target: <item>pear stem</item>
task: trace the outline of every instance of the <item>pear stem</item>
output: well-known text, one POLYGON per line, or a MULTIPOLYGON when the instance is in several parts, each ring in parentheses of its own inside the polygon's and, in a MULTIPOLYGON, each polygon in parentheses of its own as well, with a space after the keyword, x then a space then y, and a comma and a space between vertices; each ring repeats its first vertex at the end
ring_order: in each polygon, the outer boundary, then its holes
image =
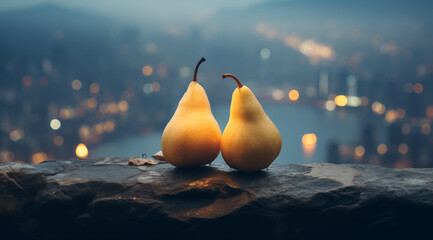
POLYGON ((240 82, 237 77, 236 77, 232 74, 223 74, 222 77, 224 79, 227 77, 233 78, 236 82, 238 86, 238 88, 242 88, 243 86, 240 82))
POLYGON ((197 64, 194 72, 193 81, 197 82, 195 81, 197 81, 197 72, 200 65, 202 63, 207 60, 203 57, 202 57, 197 64))

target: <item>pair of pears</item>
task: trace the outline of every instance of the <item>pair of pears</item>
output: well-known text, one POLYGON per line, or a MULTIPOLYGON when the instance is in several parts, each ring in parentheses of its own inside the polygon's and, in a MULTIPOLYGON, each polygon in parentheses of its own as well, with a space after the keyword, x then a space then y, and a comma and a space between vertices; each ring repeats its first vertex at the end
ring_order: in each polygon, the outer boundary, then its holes
POLYGON ((229 121, 221 137, 220 128, 211 111, 210 104, 205 91, 196 79, 198 67, 206 59, 202 58, 196 66, 193 79, 181 100, 173 116, 163 131, 161 144, 163 155, 168 162, 177 167, 190 167, 203 165, 211 163, 218 155, 220 150, 225 161, 230 167, 241 171, 252 172, 267 168, 276 158, 280 152, 282 144, 282 138, 277 128, 266 114, 255 96, 247 86, 243 86, 237 78, 230 74, 223 74, 222 78, 231 77, 237 82, 238 88, 233 91, 229 121))

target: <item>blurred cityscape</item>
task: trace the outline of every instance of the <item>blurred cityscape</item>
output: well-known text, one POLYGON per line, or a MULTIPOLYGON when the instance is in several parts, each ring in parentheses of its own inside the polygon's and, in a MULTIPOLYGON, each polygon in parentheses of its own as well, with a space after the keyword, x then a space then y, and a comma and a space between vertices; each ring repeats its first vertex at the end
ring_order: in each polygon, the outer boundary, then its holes
MULTIPOLYGON (((290 1, 259 1, 232 8, 225 6, 201 13, 200 18, 186 19, 166 19, 162 11, 141 19, 113 16, 88 9, 44 3, 0 10, 0 163, 14 161, 38 163, 43 161, 87 156, 89 147, 123 136, 151 134, 162 130, 192 78, 193 67, 203 55, 207 60, 200 69, 198 80, 205 88, 212 105, 229 104, 235 83, 220 79, 221 73, 232 72, 253 89, 260 101, 290 106, 297 105, 343 115, 349 111, 365 119, 381 117, 381 126, 366 121, 360 126, 362 134, 356 142, 326 141, 327 161, 335 163, 367 163, 391 167, 433 167, 433 135, 431 128, 433 117, 433 34, 431 9, 433 2, 425 0, 407 1, 392 1, 294 0, 290 1), (386 140, 378 138, 379 131, 386 131, 386 140)), ((307 154, 314 149, 319 137, 314 133, 307 132, 297 139, 307 154)))

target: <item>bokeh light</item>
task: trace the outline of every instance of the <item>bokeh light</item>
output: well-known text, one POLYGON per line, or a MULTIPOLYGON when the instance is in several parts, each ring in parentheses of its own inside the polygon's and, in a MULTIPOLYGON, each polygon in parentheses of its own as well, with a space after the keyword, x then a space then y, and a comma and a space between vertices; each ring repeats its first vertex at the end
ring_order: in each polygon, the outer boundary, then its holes
POLYGON ((387 145, 385 144, 379 144, 377 148, 377 152, 382 155, 386 154, 388 149, 387 145))
POLYGON ((335 104, 340 107, 342 107, 346 106, 348 102, 348 98, 344 95, 339 95, 335 97, 334 100, 335 104))
POLYGON ((77 91, 81 89, 82 85, 82 82, 80 80, 76 79, 71 82, 71 87, 75 90, 77 91))
POLYGON ((142 68, 142 72, 144 76, 148 76, 152 75, 153 70, 151 66, 147 65, 146 65, 142 68))
POLYGON ((83 143, 80 143, 76 148, 75 152, 77 157, 82 158, 86 158, 88 155, 88 150, 87 146, 83 143))
POLYGON ((290 100, 293 101, 297 101, 299 99, 299 95, 300 96, 298 91, 294 89, 292 89, 289 93, 288 95, 290 100))
POLYGON ((50 122, 50 127, 54 130, 58 130, 61 126, 61 122, 57 119, 52 119, 50 122))

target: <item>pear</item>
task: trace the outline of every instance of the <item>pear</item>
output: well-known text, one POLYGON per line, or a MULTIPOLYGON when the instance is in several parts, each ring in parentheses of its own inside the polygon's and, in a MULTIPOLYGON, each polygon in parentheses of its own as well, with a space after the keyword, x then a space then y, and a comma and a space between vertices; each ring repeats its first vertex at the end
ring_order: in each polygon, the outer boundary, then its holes
POLYGON ((221 78, 231 77, 236 81, 238 88, 234 90, 231 103, 229 120, 222 135, 221 144, 221 152, 224 160, 230 167, 241 171, 252 172, 266 168, 274 161, 281 151, 282 143, 282 139, 280 133, 274 124, 266 114, 261 105, 251 90, 247 86, 243 86, 237 78, 231 74, 223 74, 221 78))
POLYGON ((197 71, 200 64, 206 60, 203 57, 198 63, 195 69, 193 80, 189 85, 187 90, 181 99, 175 112, 163 131, 161 145, 163 154, 166 161, 177 167, 189 167, 198 166, 211 163, 218 155, 220 151, 221 131, 219 126, 212 113, 209 101, 205 91, 201 85, 197 81, 197 71))

